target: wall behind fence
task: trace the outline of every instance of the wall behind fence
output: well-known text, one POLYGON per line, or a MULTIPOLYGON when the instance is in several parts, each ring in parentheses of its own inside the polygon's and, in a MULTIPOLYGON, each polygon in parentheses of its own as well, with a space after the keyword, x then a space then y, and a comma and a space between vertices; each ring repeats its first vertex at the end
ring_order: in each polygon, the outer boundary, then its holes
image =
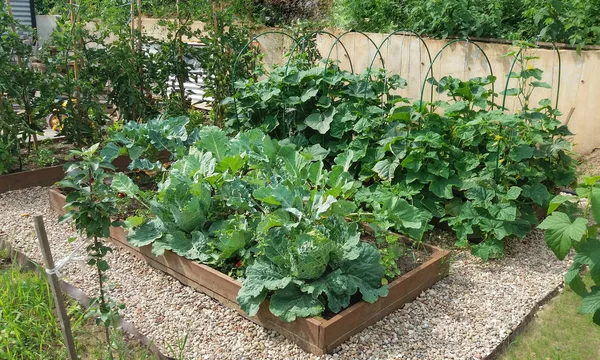
MULTIPOLYGON (((581 154, 587 154, 600 147, 600 76, 596 76, 595 71, 600 68, 600 50, 583 50, 581 57, 573 50, 560 50, 562 65, 558 108, 563 112, 561 119, 564 124, 572 110, 568 125, 574 135, 575 150, 581 154)), ((397 34, 390 37, 380 49, 380 54, 387 70, 408 80, 408 86, 401 94, 415 100, 419 99, 423 82, 430 65, 424 44, 428 47, 432 59, 448 41, 424 39, 424 43, 416 36, 397 34)), ((432 68, 433 75, 436 79, 448 75, 464 79, 488 75, 490 71, 486 60, 481 51, 472 43, 456 42, 447 47, 436 60, 432 68)), ((374 67, 383 66, 376 49, 389 34, 365 33, 348 33, 343 36, 331 52, 331 59, 340 61, 340 65, 343 69, 350 70, 350 60, 355 73, 365 71, 375 56, 374 67), (343 48, 340 43, 344 45, 348 53, 343 48)), ((552 86, 552 89, 536 89, 532 98, 534 106, 541 98, 550 98, 553 105, 558 89, 559 60, 554 49, 529 49, 527 55, 537 56, 540 58, 532 61, 532 65, 544 71, 543 80, 552 86)), ((497 78, 495 91, 499 93, 504 90, 507 76, 514 58, 510 56, 502 56, 515 48, 506 44, 477 42, 489 59, 494 74, 497 78)), ((276 34, 268 34, 257 39, 267 67, 274 64, 285 64, 283 54, 291 48, 292 42, 289 38, 276 34)), ((159 38, 166 38, 167 33, 165 29, 158 25, 158 19, 143 19, 143 28, 147 34, 159 38)), ((322 34, 317 36, 317 46, 323 57, 327 57, 336 39, 330 35, 322 34)), ((52 28, 52 19, 41 19, 38 15, 38 24, 49 24, 38 28, 39 36, 44 39, 48 38, 52 28)), ((506 106, 515 110, 518 106, 514 97, 508 97, 506 106)), ((430 87, 426 87, 424 99, 428 101, 430 94, 430 87)), ((516 80, 512 79, 507 88, 517 87, 516 80)), ((202 29, 202 23, 198 22, 192 27, 202 29)), ((342 32, 331 30, 335 36, 341 36, 342 32)), ((517 64, 513 71, 521 71, 517 64)), ((188 39, 194 43, 198 39, 188 39)), ((499 97, 496 103, 502 103, 499 97)))

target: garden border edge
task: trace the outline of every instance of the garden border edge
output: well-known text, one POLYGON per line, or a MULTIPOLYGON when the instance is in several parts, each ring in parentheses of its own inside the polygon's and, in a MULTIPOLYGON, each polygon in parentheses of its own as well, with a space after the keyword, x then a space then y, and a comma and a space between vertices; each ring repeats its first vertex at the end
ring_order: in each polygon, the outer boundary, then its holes
MULTIPOLYGON (((240 282, 208 266, 181 257, 169 251, 158 257, 151 254, 151 245, 136 248, 127 242, 125 229, 118 227, 111 227, 110 240, 117 245, 143 260, 152 267, 170 275, 185 285, 193 287, 224 305, 235 310, 242 316, 266 328, 274 330, 295 343, 304 350, 319 355, 333 352, 336 348, 349 338, 416 298, 424 291, 448 274, 450 252, 434 246, 426 245, 431 252, 429 259, 418 267, 389 283, 389 294, 371 304, 361 301, 349 307, 327 320, 315 317, 309 318, 301 318, 289 323, 281 321, 269 311, 267 302, 262 304, 257 315, 252 317, 243 312, 236 301, 237 294, 241 286, 240 282)), ((56 189, 49 189, 49 202, 52 210, 63 215, 66 197, 56 189)))
MULTIPOLYGON (((5 250, 8 254, 8 258, 12 260, 13 264, 22 269, 33 271, 43 275, 43 265, 39 264, 20 251, 14 249, 8 239, 8 234, 4 233, 0 233, 0 250, 5 250)), ((164 355, 152 340, 143 334, 130 322, 120 317, 118 326, 124 333, 138 341, 160 360, 175 360, 174 358, 164 355)), ((87 310, 89 307, 90 297, 77 287, 69 283, 64 280, 60 279, 60 285, 62 292, 77 302, 87 310)))

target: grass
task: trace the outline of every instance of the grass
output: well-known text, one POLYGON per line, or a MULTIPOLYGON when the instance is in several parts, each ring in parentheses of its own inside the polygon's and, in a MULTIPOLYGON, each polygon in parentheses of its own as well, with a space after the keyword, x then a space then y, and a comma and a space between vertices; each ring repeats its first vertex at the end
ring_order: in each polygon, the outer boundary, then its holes
MULTIPOLYGON (((61 360, 67 358, 58 321, 56 317, 52 294, 46 279, 35 272, 20 271, 17 267, 11 265, 0 257, 0 359, 7 360, 46 359, 61 360)), ((102 329, 94 324, 93 319, 86 319, 84 310, 75 301, 70 301, 67 305, 74 337, 76 341, 78 357, 83 360, 97 360, 109 358, 106 342, 104 341, 102 329)), ((112 350, 113 359, 128 359, 139 360, 154 359, 154 356, 138 343, 125 340, 122 334, 113 331, 112 350)))
MULTIPOLYGON (((582 302, 581 298, 566 287, 564 292, 553 299, 540 311, 524 332, 517 336, 515 340, 505 351, 500 360, 548 359, 555 360, 595 360, 600 359, 600 326, 594 325, 591 314, 578 314, 582 302)), ((589 277, 586 282, 591 283, 589 277)))

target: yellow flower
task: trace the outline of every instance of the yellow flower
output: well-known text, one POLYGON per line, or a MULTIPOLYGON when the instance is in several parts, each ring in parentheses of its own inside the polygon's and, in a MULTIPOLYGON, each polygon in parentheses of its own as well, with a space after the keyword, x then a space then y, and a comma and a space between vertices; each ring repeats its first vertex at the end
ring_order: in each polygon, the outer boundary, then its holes
POLYGON ((528 64, 527 69, 528 70, 532 70, 535 68, 530 64, 528 64))
POLYGON ((504 159, 500 159, 499 162, 500 164, 504 162, 505 159, 503 158, 504 159))
POLYGON ((496 135, 494 139, 496 140, 494 141, 499 141, 503 139, 503 137, 499 135, 496 135))

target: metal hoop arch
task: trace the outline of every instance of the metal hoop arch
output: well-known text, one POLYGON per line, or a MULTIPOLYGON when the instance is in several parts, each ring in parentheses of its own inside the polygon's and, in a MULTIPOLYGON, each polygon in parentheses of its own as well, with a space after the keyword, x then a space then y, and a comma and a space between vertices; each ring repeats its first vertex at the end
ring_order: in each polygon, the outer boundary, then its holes
MULTIPOLYGON (((553 50, 556 52, 558 60, 557 88, 556 96, 555 101, 555 108, 558 108, 559 97, 560 95, 560 90, 562 71, 562 63, 560 50, 553 41, 553 50)), ((506 80, 502 104, 502 108, 503 112, 505 108, 506 96, 507 98, 506 91, 511 78, 510 76, 513 71, 515 65, 524 48, 520 48, 518 52, 515 55, 507 76, 507 80, 506 80)))
POLYGON ((231 81, 232 93, 234 94, 233 99, 234 109, 238 131, 240 127, 239 118, 237 111, 237 106, 235 96, 235 79, 236 69, 239 61, 241 57, 249 46, 260 37, 270 34, 278 34, 286 36, 290 38, 294 43, 298 44, 298 40, 292 36, 284 32, 280 31, 270 31, 264 32, 259 34, 255 36, 248 42, 245 45, 238 54, 234 63, 232 70, 231 81))
MULTIPOLYGON (((385 37, 384 39, 376 49, 376 53, 373 57, 369 66, 367 69, 367 74, 365 82, 366 86, 365 87, 365 94, 363 100, 363 105, 366 100, 366 90, 368 86, 371 72, 375 59, 378 54, 379 54, 381 58, 381 53, 380 51, 384 44, 393 36, 397 34, 407 33, 407 32, 412 34, 417 37, 424 46, 426 50, 430 64, 432 63, 431 54, 429 48, 426 43, 420 35, 414 31, 410 30, 396 30, 385 37)), ((431 97, 431 101, 433 101, 433 84, 432 86, 431 97)), ((431 72, 433 76, 433 71, 431 71, 431 72)), ((383 65, 383 59, 382 62, 383 65)))
MULTIPOLYGON (((323 71, 323 73, 322 77, 324 78, 328 67, 329 61, 331 57, 331 53, 333 52, 333 48, 337 45, 338 42, 341 42, 341 38, 350 33, 355 33, 360 34, 367 38, 367 40, 376 48, 374 49, 378 49, 377 45, 366 33, 358 31, 347 31, 342 34, 336 38, 336 39, 330 48, 328 55, 326 59, 323 71)), ((385 68, 385 64, 382 56, 379 52, 380 59, 382 63, 382 68, 386 69, 385 68)), ((325 82, 323 82, 323 89, 325 85, 325 82)))
MULTIPOLYGON (((456 39, 451 41, 446 44, 438 51, 430 65, 425 75, 422 86, 421 90, 420 99, 420 106, 421 106, 423 99, 425 88, 429 74, 433 73, 432 69, 435 62, 445 49, 451 45, 458 42, 465 42, 470 43, 477 47, 484 56, 487 63, 490 71, 490 75, 493 76, 493 69, 489 58, 485 52, 477 42, 471 41, 468 39, 456 39)), ((494 106, 495 86, 493 81, 491 85, 492 91, 492 101, 491 110, 494 106)), ((421 119, 419 118, 418 128, 421 129, 421 119)))
MULTIPOLYGON (((337 38, 333 33, 323 30, 319 30, 310 33, 298 39, 297 40, 296 45, 291 49, 290 54, 293 54, 295 50, 299 47, 301 42, 306 38, 310 36, 312 36, 316 34, 326 34, 334 38, 334 39, 338 39, 337 38)), ((350 69, 352 73, 354 72, 353 68, 353 64, 349 53, 343 42, 339 41, 340 44, 344 50, 348 58, 348 60, 350 64, 350 69)), ((291 61, 291 55, 286 62, 285 73, 287 75, 289 64, 291 61)), ((304 51, 304 46, 302 46, 300 51, 304 51)))

